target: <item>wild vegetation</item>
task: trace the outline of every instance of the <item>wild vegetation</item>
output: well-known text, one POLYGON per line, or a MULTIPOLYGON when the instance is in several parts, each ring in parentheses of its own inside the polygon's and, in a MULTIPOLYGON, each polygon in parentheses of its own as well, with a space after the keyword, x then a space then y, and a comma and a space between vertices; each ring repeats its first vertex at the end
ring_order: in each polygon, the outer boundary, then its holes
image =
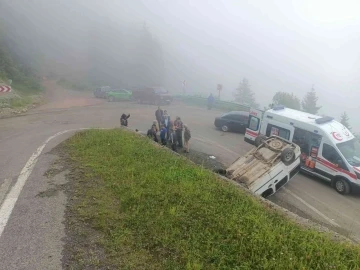
POLYGON ((0 93, 0 109, 7 108, 19 108, 24 107, 35 102, 39 102, 39 98, 37 96, 43 89, 37 76, 35 71, 29 66, 18 58, 16 56, 12 50, 8 39, 4 31, 0 30, 0 83, 7 85, 12 81, 11 85, 14 90, 15 94, 12 95, 0 93))

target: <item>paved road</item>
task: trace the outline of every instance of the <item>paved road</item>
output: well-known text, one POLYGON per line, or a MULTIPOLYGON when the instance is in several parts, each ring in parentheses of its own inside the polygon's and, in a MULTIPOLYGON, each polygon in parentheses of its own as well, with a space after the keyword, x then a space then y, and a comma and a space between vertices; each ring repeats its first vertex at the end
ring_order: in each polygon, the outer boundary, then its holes
MULTIPOLYGON (((146 131, 154 119, 155 106, 141 105, 129 103, 109 103, 69 92, 64 96, 50 97, 51 103, 32 111, 28 115, 0 120, 0 205, 0 215, 4 209, 4 202, 10 203, 16 201, 16 190, 24 175, 20 173, 31 156, 50 136, 62 131, 93 127, 111 128, 119 125, 119 117, 123 112, 131 114, 130 127, 146 131)), ((64 181, 64 177, 60 174, 57 179, 50 180, 44 175, 55 157, 48 152, 57 144, 73 133, 69 132, 58 136, 48 143, 39 158, 29 177, 26 181, 9 219, 0 216, 0 269, 61 269, 61 257, 62 237, 64 237, 63 217, 66 201, 65 195, 59 190, 50 196, 42 196, 54 186, 59 185, 64 181), (1 225, 5 228, 1 234, 1 225)), ((282 190, 273 196, 272 200, 294 211, 326 224, 336 227, 344 231, 355 240, 360 240, 360 220, 359 195, 343 196, 338 194, 326 184, 318 180, 298 175, 282 190)), ((174 104, 166 108, 173 117, 179 115, 192 131, 192 148, 215 156, 224 163, 228 165, 235 159, 249 150, 252 147, 243 141, 243 136, 239 134, 221 132, 215 129, 213 125, 214 118, 220 112, 174 104)))

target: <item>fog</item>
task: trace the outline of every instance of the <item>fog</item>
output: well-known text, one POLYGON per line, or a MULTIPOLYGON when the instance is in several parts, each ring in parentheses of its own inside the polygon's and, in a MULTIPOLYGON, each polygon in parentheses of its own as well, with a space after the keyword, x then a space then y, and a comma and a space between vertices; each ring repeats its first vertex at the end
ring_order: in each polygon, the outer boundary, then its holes
POLYGON ((360 76, 360 2, 353 0, 334 1, 314 0, 291 1, 287 0, 268 1, 214 0, 203 1, 165 0, 130 0, 126 1, 112 0, 1 0, 0 15, 5 28, 10 31, 10 38, 19 55, 42 71, 55 70, 59 75, 81 78, 95 78, 100 82, 113 81, 129 86, 160 83, 172 93, 181 93, 183 80, 187 81, 186 94, 216 94, 216 84, 223 84, 222 99, 233 100, 233 92, 243 77, 248 78, 260 106, 268 106, 277 90, 293 93, 301 99, 313 84, 319 98, 318 104, 322 106, 321 112, 338 118, 343 111, 348 112, 354 131, 360 131, 360 120, 356 119, 360 109, 360 76), (144 26, 151 34, 151 43, 143 42, 144 49, 137 50, 144 26), (140 64, 139 51, 146 53, 148 62, 140 64), (145 70, 152 70, 145 76, 137 76, 145 70))

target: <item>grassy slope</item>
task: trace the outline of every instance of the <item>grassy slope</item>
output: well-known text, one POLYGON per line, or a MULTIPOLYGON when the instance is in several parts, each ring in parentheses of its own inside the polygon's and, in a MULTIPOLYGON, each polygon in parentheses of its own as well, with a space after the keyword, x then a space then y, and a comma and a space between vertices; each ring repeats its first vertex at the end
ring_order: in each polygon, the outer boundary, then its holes
MULTIPOLYGON (((217 179, 212 173, 164 150, 154 147, 149 141, 127 131, 115 130, 104 131, 90 130, 76 135, 67 142, 67 148, 73 161, 78 163, 83 172, 74 189, 75 199, 71 207, 72 219, 79 221, 86 227, 94 229, 98 236, 96 243, 103 251, 100 256, 92 252, 91 257, 83 255, 88 252, 85 247, 78 247, 73 262, 78 265, 90 265, 97 268, 107 265, 115 268, 128 269, 360 269, 360 249, 346 244, 333 242, 327 236, 311 230, 301 228, 274 210, 267 208, 257 200, 230 184, 217 179)), ((86 239, 91 237, 90 233, 76 232, 86 239)))

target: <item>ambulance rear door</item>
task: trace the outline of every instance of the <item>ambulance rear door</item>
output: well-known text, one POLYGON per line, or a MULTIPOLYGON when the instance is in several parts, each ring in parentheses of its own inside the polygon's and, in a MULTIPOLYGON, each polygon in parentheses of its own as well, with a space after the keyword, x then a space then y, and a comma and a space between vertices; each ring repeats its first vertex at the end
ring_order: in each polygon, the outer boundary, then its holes
POLYGON ((253 144, 255 143, 255 139, 259 134, 260 132, 261 122, 263 115, 263 111, 257 109, 251 108, 249 114, 248 126, 246 129, 244 140, 249 143, 253 144))

